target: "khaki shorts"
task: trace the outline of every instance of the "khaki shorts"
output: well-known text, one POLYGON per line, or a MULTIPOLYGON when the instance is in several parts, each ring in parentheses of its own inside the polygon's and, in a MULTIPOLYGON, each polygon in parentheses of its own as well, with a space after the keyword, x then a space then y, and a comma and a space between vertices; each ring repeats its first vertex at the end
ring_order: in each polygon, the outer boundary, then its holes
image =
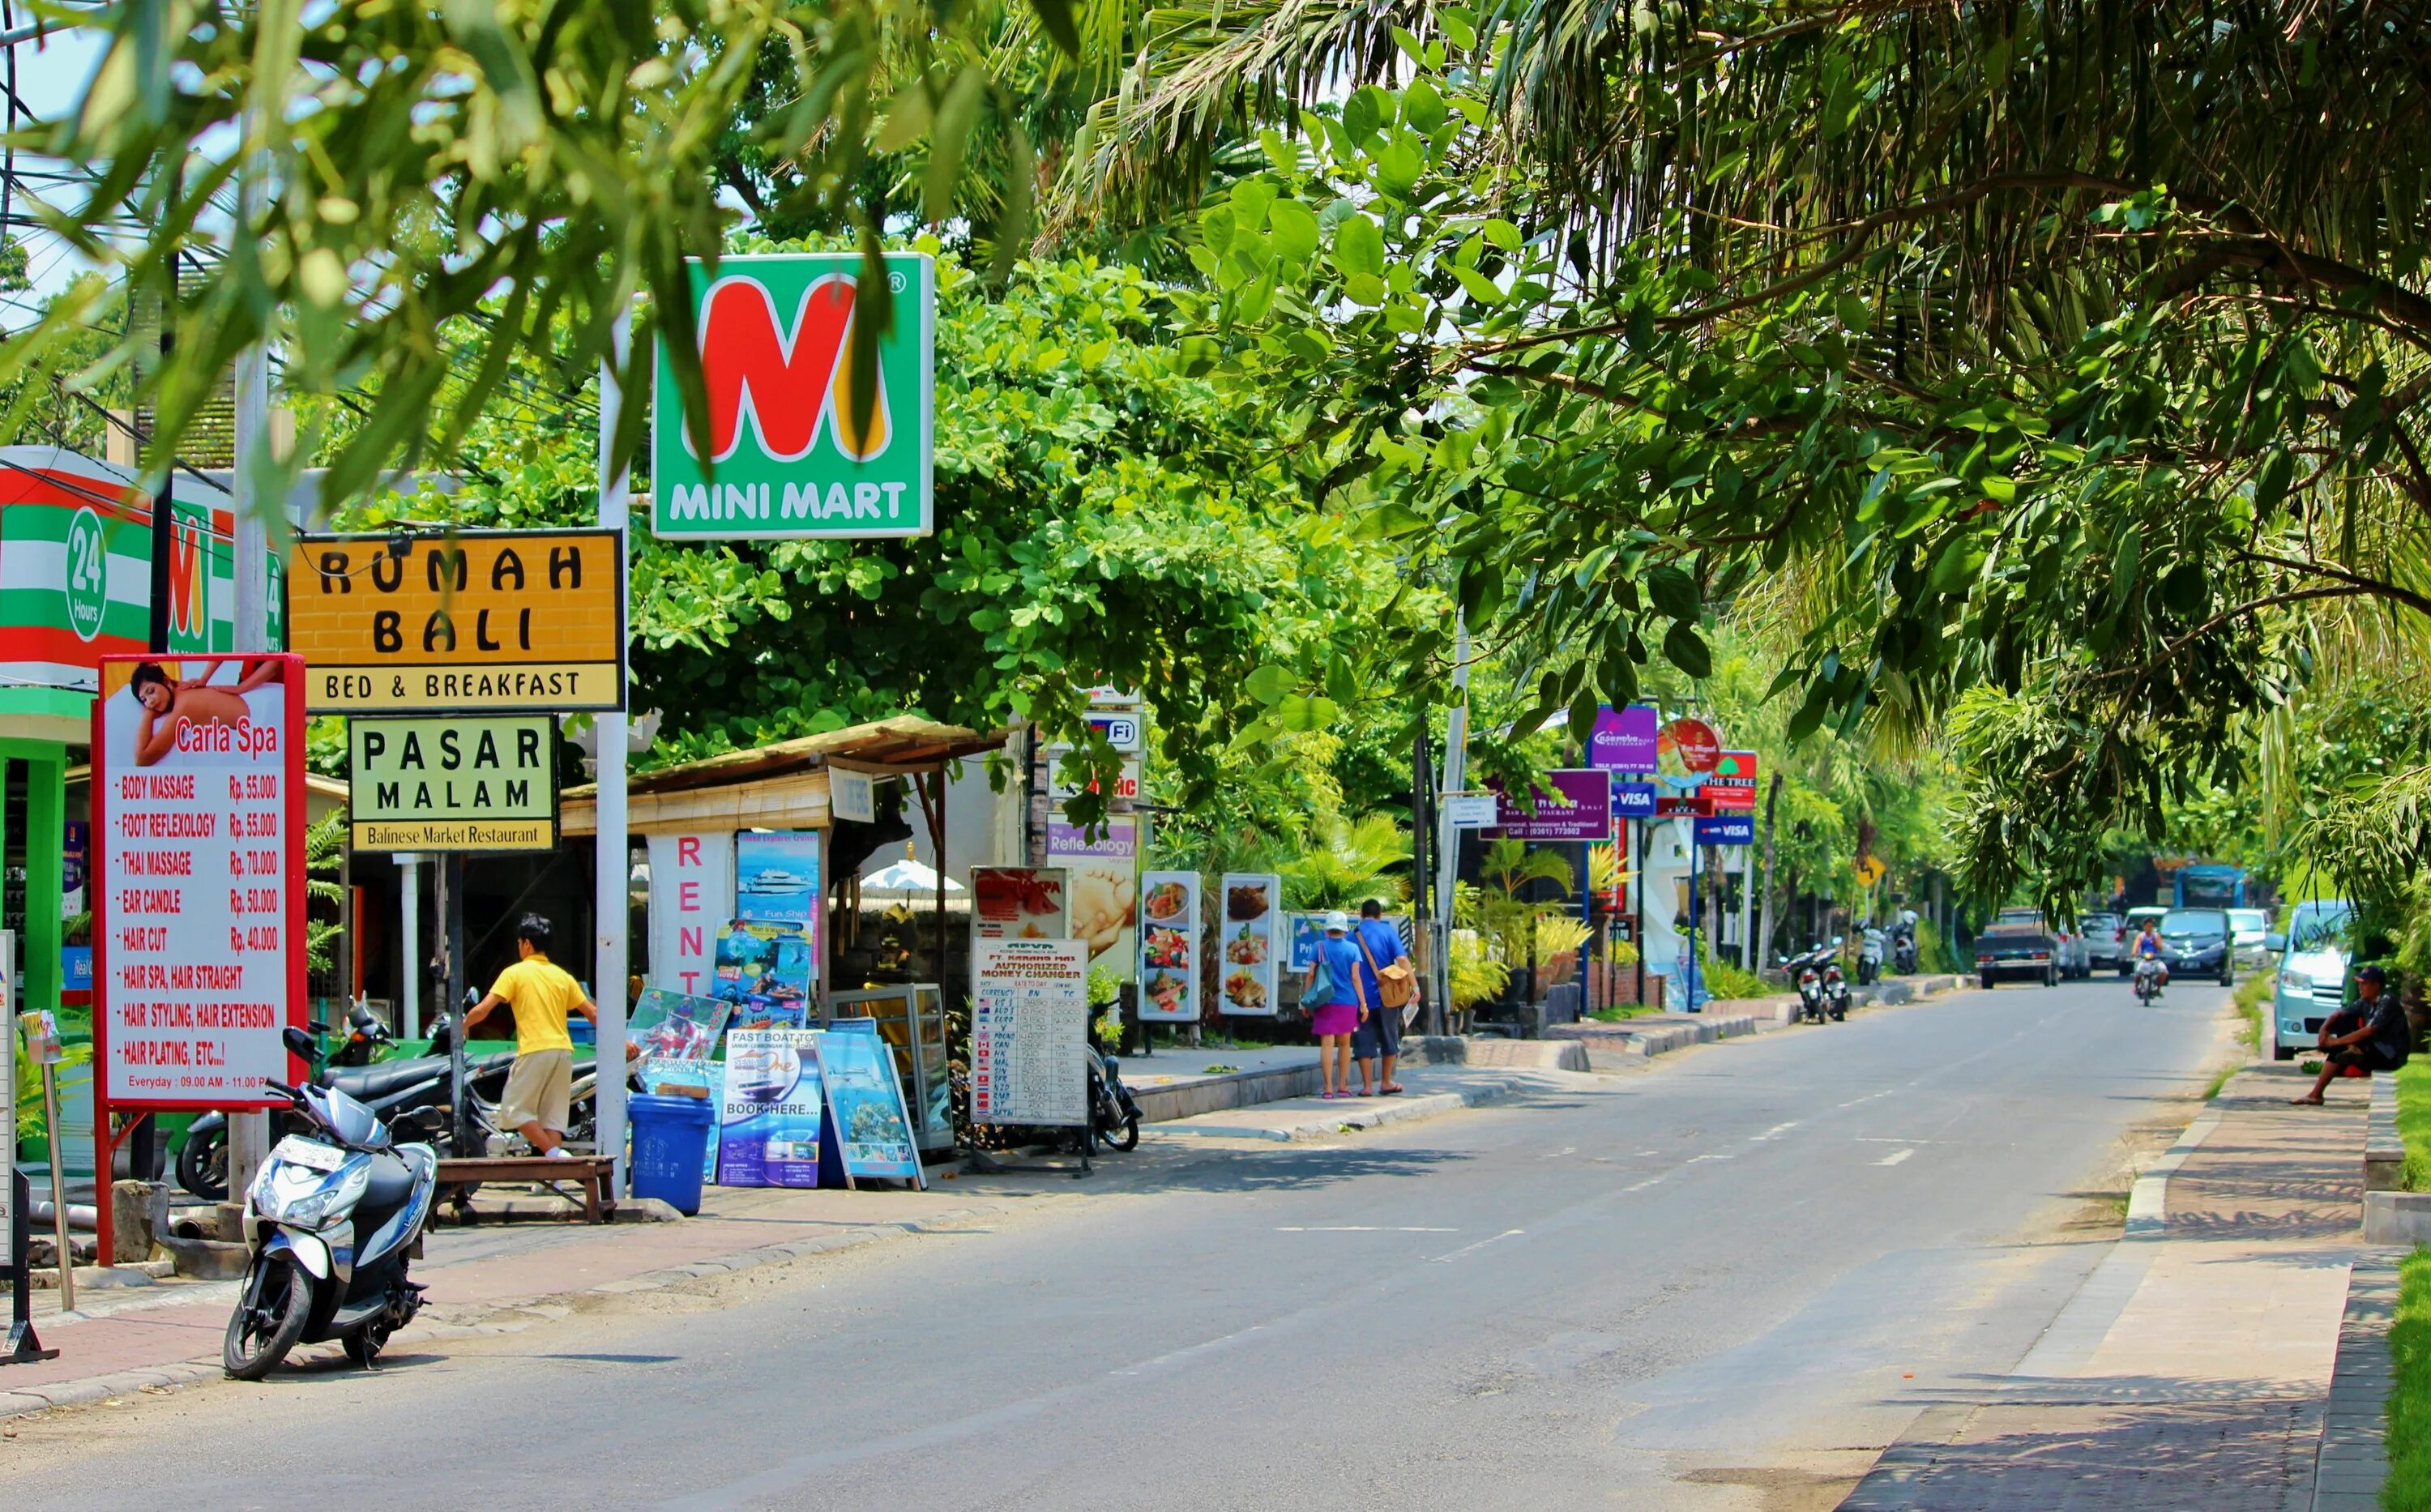
POLYGON ((519 1054, 514 1060, 499 1105, 496 1122, 501 1133, 512 1131, 530 1121, 562 1135, 567 1128, 572 1083, 570 1050, 550 1050, 519 1054))

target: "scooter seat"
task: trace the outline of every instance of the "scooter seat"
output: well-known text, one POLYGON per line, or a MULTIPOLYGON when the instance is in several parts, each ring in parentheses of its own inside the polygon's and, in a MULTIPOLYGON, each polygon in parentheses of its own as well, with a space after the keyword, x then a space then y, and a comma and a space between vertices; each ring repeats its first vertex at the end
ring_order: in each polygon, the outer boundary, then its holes
POLYGON ((415 1184, 415 1171, 405 1159, 384 1151, 372 1155, 370 1180, 354 1211, 355 1231, 360 1240, 367 1240, 411 1200, 415 1184))
POLYGON ((445 1062, 425 1057, 358 1067, 330 1067, 325 1074, 325 1084, 362 1102, 372 1103, 426 1082, 445 1071, 445 1062))

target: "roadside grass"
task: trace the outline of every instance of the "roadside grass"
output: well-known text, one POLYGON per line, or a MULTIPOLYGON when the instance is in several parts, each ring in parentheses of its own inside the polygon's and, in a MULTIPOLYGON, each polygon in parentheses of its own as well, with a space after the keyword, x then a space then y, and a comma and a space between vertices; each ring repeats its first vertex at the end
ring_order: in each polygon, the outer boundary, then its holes
MULTIPOLYGON (((2234 1010, 2241 1022, 2237 1036, 2248 1058, 2258 1052, 2267 1004, 2272 995, 2274 979, 2272 974, 2256 972, 2242 978, 2236 987, 2233 1001, 2234 1010)), ((2232 1061, 2218 1069, 2204 1093, 2204 1101, 2217 1097, 2230 1079, 2242 1067, 2241 1062, 2232 1061)))
POLYGON ((2406 1149, 2405 1177, 2406 1190, 2431 1191, 2431 1056, 2412 1057, 2394 1076, 2397 1101, 2396 1123, 2406 1149))
POLYGON ((2389 1339, 2392 1369, 2391 1387, 2386 1404, 2388 1472, 2380 1502, 2389 1512, 2431 1512, 2431 1250, 2419 1248, 2401 1263, 2399 1298, 2389 1339))
POLYGON ((1658 1012, 1654 1005, 1640 1003, 1612 1005, 1592 1011, 1586 1016, 1597 1021, 1606 1023, 1618 1023, 1634 1017, 1658 1012))

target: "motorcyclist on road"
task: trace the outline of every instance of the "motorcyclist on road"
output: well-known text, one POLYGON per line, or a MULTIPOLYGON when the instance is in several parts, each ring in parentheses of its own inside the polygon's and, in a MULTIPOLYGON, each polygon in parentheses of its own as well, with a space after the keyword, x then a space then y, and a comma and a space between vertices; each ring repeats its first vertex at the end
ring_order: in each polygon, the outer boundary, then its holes
POLYGON ((2132 950, 2138 961, 2151 960, 2155 964, 2161 985, 2166 986, 2169 977, 2165 948, 2157 933, 2157 921, 2148 916, 2143 923, 2142 928, 2132 950))

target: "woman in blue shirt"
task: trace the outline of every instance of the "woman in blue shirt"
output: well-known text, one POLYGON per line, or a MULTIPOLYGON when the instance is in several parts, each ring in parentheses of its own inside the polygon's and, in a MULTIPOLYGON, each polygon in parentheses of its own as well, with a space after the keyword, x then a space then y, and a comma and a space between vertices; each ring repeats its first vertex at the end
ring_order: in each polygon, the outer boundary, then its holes
POLYGON ((1348 935, 1350 922, 1339 910, 1326 916, 1325 933, 1317 948, 1317 961, 1310 967, 1302 988, 1302 1003, 1309 1009, 1312 1031, 1318 1042, 1324 1100, 1353 1097, 1347 1084, 1351 1061, 1350 1039, 1370 1009, 1365 1000, 1359 971, 1362 956, 1348 935), (1321 971, 1327 980, 1322 991, 1316 985, 1321 971))

